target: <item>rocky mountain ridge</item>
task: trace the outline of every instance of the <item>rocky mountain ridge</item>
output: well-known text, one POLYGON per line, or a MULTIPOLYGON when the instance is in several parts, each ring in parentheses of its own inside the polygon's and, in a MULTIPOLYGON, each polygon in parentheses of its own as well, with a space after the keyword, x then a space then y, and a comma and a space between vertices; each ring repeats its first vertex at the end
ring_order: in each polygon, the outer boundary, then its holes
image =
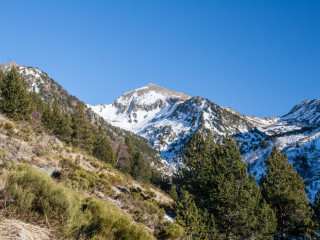
POLYGON ((231 108, 218 106, 207 99, 199 97, 192 97, 167 90, 155 85, 148 85, 142 88, 127 93, 108 105, 89 106, 98 114, 111 124, 131 131, 148 139, 149 144, 155 149, 170 163, 178 162, 185 145, 195 131, 209 129, 217 139, 226 134, 232 135, 236 140, 244 160, 248 165, 250 170, 258 179, 265 170, 264 161, 268 156, 273 146, 277 146, 283 153, 287 153, 289 160, 306 180, 310 198, 312 198, 320 183, 319 165, 320 157, 320 100, 306 100, 294 107, 289 113, 279 117, 261 118, 254 116, 245 116, 231 108), (166 93, 172 93, 171 97, 160 92, 152 95, 154 86, 166 93), (173 102, 176 96, 184 96, 173 102), (154 97, 150 100, 150 95, 154 97))
POLYGON ((170 164, 179 158, 181 150, 187 142, 189 137, 198 129, 209 129, 217 136, 221 136, 227 133, 232 135, 247 132, 258 126, 266 126, 277 120, 274 118, 265 119, 252 116, 245 116, 230 108, 226 107, 221 107, 204 98, 198 97, 189 97, 188 95, 168 90, 153 84, 148 85, 132 91, 123 95, 107 106, 102 104, 96 106, 86 105, 111 124, 133 132, 148 139, 150 145, 161 153, 161 154, 170 164))

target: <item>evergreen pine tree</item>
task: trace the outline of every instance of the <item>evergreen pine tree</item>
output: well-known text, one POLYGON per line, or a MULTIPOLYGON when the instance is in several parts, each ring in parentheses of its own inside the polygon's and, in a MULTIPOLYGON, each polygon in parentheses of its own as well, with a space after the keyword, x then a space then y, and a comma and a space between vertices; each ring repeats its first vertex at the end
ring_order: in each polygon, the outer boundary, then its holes
POLYGON ((133 163, 134 156, 135 154, 135 150, 130 138, 127 135, 124 142, 126 147, 122 148, 120 143, 118 149, 121 151, 117 151, 116 149, 117 160, 116 162, 117 166, 122 172, 129 173, 131 174, 133 163), (121 158, 121 153, 126 153, 122 155, 122 157, 121 158))
POLYGON ((287 157, 280 153, 280 152, 275 146, 266 162, 267 171, 265 176, 260 181, 261 189, 263 196, 275 211, 277 218, 276 239, 290 239, 294 238, 299 239, 311 238, 314 233, 314 223, 312 220, 312 209, 308 206, 309 202, 306 196, 304 181, 297 173, 294 169, 292 164, 287 161, 287 157))
POLYGON ((84 104, 81 102, 79 100, 72 114, 72 127, 73 131, 72 136, 72 143, 76 146, 88 151, 91 152, 93 148, 93 140, 94 142, 92 127, 87 118, 85 111, 84 104))
POLYGON ((131 140, 127 135, 125 138, 125 144, 127 145, 129 154, 133 156, 135 153, 134 147, 131 141, 131 140))
POLYGON ((64 115, 63 114, 61 110, 61 107, 56 99, 55 98, 52 109, 52 130, 55 135, 62 140, 66 142, 70 142, 72 133, 73 132, 71 126, 71 120, 68 114, 64 115))
POLYGON ((36 110, 41 113, 42 113, 44 109, 44 104, 43 100, 42 100, 40 95, 37 93, 32 91, 31 93, 30 91, 30 96, 32 104, 33 104, 32 108, 34 109, 32 110, 36 110))
POLYGON ((180 186, 186 187, 184 188, 194 195, 197 206, 203 211, 207 210, 209 215, 213 214, 215 218, 216 226, 219 232, 220 237, 224 239, 272 239, 272 235, 275 230, 275 216, 272 210, 264 201, 258 186, 257 186, 253 177, 248 177, 246 165, 242 161, 241 156, 230 135, 223 139, 223 144, 219 146, 215 144, 210 136, 204 139, 198 133, 191 142, 184 159, 184 167, 179 171, 177 180, 180 186))
POLYGON ((30 114, 32 110, 32 104, 31 106, 30 96, 27 90, 26 82, 21 77, 17 70, 13 67, 11 70, 3 79, 0 86, 1 97, 0 102, 0 108, 2 112, 7 114, 8 116, 12 117, 17 120, 28 119, 30 118, 30 114))
POLYGON ((176 219, 177 223, 181 225, 184 229, 187 235, 188 240, 194 239, 199 233, 200 229, 199 225, 201 221, 201 217, 198 209, 194 201, 194 199, 192 195, 187 192, 187 191, 182 189, 181 192, 181 196, 178 202, 177 203, 177 214, 176 219))
POLYGON ((50 103, 49 102, 45 102, 43 105, 43 109, 42 113, 41 120, 42 123, 47 130, 53 130, 54 126, 54 118, 52 108, 50 103))
POLYGON ((134 154, 133 162, 131 170, 131 174, 134 178, 138 180, 145 181, 149 182, 149 181, 151 177, 151 169, 148 163, 140 151, 137 151, 135 155, 134 154))
POLYGON ((55 135, 59 136, 60 135, 61 127, 63 120, 64 117, 61 111, 60 106, 57 100, 55 99, 53 103, 52 110, 52 114, 53 120, 52 118, 53 124, 53 129, 52 129, 55 135))
POLYGON ((72 128, 72 124, 70 115, 67 113, 66 113, 61 120, 61 124, 60 122, 61 127, 59 133, 59 135, 60 139, 68 143, 71 141, 71 137, 73 132, 72 128))
POLYGON ((174 180, 178 185, 183 186, 191 193, 193 194, 196 199, 197 204, 200 208, 204 208, 207 206, 207 202, 206 202, 209 197, 207 189, 208 185, 207 179, 211 174, 212 162, 210 157, 217 147, 210 135, 207 139, 207 141, 202 137, 201 133, 197 131, 193 136, 185 150, 183 161, 184 165, 179 167, 178 172, 174 180))
POLYGON ((1 85, 3 80, 5 76, 5 75, 1 69, 0 70, 0 87, 1 85))
POLYGON ((177 194, 176 188, 174 184, 172 184, 168 193, 169 193, 169 194, 172 198, 173 200, 177 201, 178 199, 178 192, 177 194))
POLYGON ((93 150, 93 155, 97 158, 103 161, 112 165, 114 165, 115 161, 115 154, 104 131, 100 126, 97 131, 97 133, 95 137, 94 149, 93 150))
POLYGON ((314 222, 315 222, 317 226, 316 227, 317 231, 319 231, 320 229, 320 189, 319 189, 316 194, 315 197, 313 205, 314 217, 314 222))

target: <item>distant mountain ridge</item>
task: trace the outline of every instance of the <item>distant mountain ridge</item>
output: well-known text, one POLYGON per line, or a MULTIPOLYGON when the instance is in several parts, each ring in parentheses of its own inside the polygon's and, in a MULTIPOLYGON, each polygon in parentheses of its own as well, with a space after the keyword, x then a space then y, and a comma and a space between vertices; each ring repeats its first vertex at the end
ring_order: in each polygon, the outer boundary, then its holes
POLYGON ((121 96, 108 105, 102 104, 95 106, 88 105, 93 111, 101 116, 111 124, 133 132, 139 135, 147 138, 151 146, 158 150, 165 159, 170 163, 179 158, 180 152, 186 143, 188 139, 196 130, 205 128, 210 130, 219 137, 227 133, 231 135, 249 131, 255 127, 268 125, 276 120, 272 118, 265 119, 256 117, 247 117, 230 108, 218 106, 207 99, 199 97, 191 97, 185 94, 169 90, 153 84, 150 84, 146 86, 132 91, 121 96))
POLYGON ((287 154, 289 159, 306 181, 311 199, 320 184, 320 155, 320 100, 306 100, 294 107, 289 113, 279 117, 260 118, 255 116, 246 116, 229 107, 221 107, 204 98, 198 97, 191 97, 185 94, 172 91, 153 84, 150 84, 144 87, 134 90, 121 96, 109 105, 102 104, 95 106, 88 105, 93 111, 101 116, 111 124, 133 132, 148 139, 149 144, 155 149, 170 163, 178 161, 187 142, 195 131, 208 129, 218 138, 226 134, 232 135, 236 140, 244 160, 248 165, 250 170, 259 179, 261 175, 265 171, 264 162, 268 156, 273 146, 279 147, 282 152, 287 154))

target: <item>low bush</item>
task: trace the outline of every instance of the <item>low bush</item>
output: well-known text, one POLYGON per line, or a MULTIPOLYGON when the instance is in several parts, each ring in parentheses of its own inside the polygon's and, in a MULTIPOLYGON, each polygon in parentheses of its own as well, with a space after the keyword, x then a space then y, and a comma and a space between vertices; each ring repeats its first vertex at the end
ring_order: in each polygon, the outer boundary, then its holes
POLYGON ((156 235, 158 239, 175 240, 182 240, 187 238, 185 238, 186 236, 184 230, 183 231, 182 227, 175 223, 169 222, 165 222, 161 228, 161 229, 157 231, 156 235))
POLYGON ((23 220, 32 221, 43 224, 55 229, 62 228, 67 229, 69 225, 74 218, 76 213, 80 206, 80 198, 72 191, 55 182, 50 177, 43 173, 32 168, 26 164, 14 165, 16 164, 11 164, 10 168, 12 169, 9 174, 7 180, 6 185, 3 191, 3 197, 6 203, 11 203, 6 210, 7 215, 13 215, 23 220))
POLYGON ((81 166, 74 164, 71 160, 63 158, 60 162, 60 166, 62 166, 63 167, 66 174, 65 178, 70 180, 74 182, 73 187, 77 189, 79 188, 84 190, 88 190, 93 193, 96 190, 104 192, 111 190, 112 187, 107 176, 108 175, 102 174, 98 175, 97 173, 83 169, 81 166))
POLYGON ((103 201, 99 201, 92 198, 83 198, 77 193, 57 183, 47 175, 25 164, 6 163, 0 166, 3 172, 8 173, 6 186, 0 195, 3 199, 1 209, 1 213, 10 217, 15 218, 37 224, 45 225, 56 232, 56 236, 60 239, 86 239, 91 240, 116 239, 133 240, 137 239, 142 240, 151 240, 155 238, 141 225, 134 224, 130 218, 122 213, 114 206, 103 201))

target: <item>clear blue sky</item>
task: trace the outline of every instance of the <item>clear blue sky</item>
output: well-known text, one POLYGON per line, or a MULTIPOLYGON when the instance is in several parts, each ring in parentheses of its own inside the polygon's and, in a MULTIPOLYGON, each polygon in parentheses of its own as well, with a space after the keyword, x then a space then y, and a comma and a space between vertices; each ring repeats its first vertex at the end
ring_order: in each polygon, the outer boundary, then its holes
POLYGON ((19 1, 1 1, 0 62, 15 61, 23 65, 35 66, 46 72, 71 93, 87 103, 96 104, 110 102, 127 91, 152 83, 174 90, 184 92, 192 96, 199 96, 208 98, 213 102, 223 106, 229 106, 246 115, 277 116, 285 114, 295 105, 306 99, 320 99, 320 1, 304 0, 297 1, 293 0, 237 1, 170 0, 86 1, 77 0, 19 1))

